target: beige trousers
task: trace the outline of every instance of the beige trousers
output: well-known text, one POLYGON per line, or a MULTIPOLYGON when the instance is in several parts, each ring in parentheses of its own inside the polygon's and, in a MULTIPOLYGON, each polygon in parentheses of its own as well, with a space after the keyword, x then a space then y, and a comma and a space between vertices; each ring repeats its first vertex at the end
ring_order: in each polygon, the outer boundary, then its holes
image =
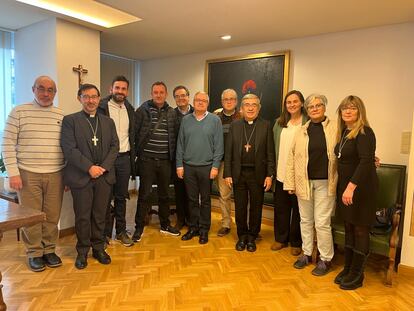
POLYGON ((218 189, 220 194, 219 201, 222 214, 222 219, 221 223, 222 227, 230 228, 232 223, 231 214, 232 205, 231 198, 232 189, 227 185, 224 178, 223 179, 224 163, 222 160, 219 170, 218 174, 215 180, 218 189))
POLYGON ((28 227, 23 228, 22 238, 26 247, 28 257, 39 257, 45 254, 55 252, 55 248, 58 235, 58 228, 57 226, 60 216, 64 188, 62 176, 62 171, 51 173, 34 173, 20 169, 20 175, 22 179, 23 187, 18 194, 19 200, 21 207, 29 207, 46 213, 46 219, 44 222, 28 227))

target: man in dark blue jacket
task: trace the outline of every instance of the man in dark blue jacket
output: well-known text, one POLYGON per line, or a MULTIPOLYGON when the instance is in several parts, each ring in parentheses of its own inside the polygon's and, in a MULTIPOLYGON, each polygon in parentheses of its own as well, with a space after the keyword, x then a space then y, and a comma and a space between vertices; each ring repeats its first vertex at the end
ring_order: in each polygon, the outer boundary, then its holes
POLYGON ((140 241, 143 230, 145 216, 151 206, 150 196, 153 184, 157 183, 158 203, 158 212, 161 228, 159 232, 177 236, 181 233, 170 225, 169 214, 170 216, 169 199, 168 191, 171 178, 171 171, 175 156, 176 140, 178 129, 177 115, 173 108, 169 106, 166 101, 167 93, 167 88, 164 82, 155 82, 151 88, 151 95, 152 99, 145 102, 137 109, 135 114, 136 124, 136 138, 137 160, 138 174, 140 178, 139 196, 137 204, 137 210, 135 218, 136 227, 133 237, 133 241, 140 241))
POLYGON ((101 100, 100 104, 97 111, 109 117, 115 122, 116 130, 120 144, 119 152, 114 166, 116 177, 116 182, 113 187, 113 193, 114 205, 113 209, 108 201, 108 206, 105 224, 105 235, 107 245, 112 236, 113 224, 113 220, 115 217, 116 225, 116 240, 125 246, 132 246, 133 242, 126 232, 126 199, 129 198, 128 188, 130 177, 135 180, 135 124, 134 109, 127 99, 129 86, 129 80, 123 76, 116 76, 112 82, 109 96, 101 100))
MULTIPOLYGON (((176 208, 176 214, 177 218, 176 229, 180 230, 184 225, 188 225, 190 216, 188 197, 184 182, 184 180, 179 178, 174 170, 174 185, 176 208)), ((189 90, 183 85, 179 85, 173 89, 173 94, 177 107, 175 108, 176 114, 177 112, 178 123, 181 124, 182 118, 188 114, 193 113, 194 109, 190 104, 189 90)))

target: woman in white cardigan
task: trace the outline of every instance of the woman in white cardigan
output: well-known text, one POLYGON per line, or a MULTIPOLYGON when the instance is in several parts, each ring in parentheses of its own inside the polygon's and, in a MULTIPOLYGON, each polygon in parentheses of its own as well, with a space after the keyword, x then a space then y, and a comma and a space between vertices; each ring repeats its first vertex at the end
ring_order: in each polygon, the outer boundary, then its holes
POLYGON ((331 261, 334 254, 331 227, 331 216, 334 210, 337 180, 336 157, 334 153, 334 148, 336 144, 336 122, 332 122, 325 114, 327 102, 325 95, 313 94, 306 98, 305 105, 310 120, 296 133, 290 154, 288 158, 284 188, 291 193, 295 193, 298 198, 299 207, 303 254, 299 256, 294 264, 294 268, 301 269, 311 263, 312 258, 314 235, 314 228, 316 229, 318 250, 320 254, 320 259, 312 272, 313 275, 320 276, 327 274, 331 268, 331 261))

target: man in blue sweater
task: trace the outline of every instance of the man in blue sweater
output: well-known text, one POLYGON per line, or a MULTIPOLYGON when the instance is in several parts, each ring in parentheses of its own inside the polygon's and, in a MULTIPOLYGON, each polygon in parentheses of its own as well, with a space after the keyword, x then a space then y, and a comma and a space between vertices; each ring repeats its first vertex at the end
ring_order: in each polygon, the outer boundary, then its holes
POLYGON ((176 161, 177 167, 177 177, 184 179, 188 195, 190 212, 189 229, 187 233, 183 235, 182 240, 190 240, 195 236, 200 235, 199 240, 200 245, 208 243, 208 233, 211 223, 211 204, 210 193, 212 180, 217 176, 221 161, 224 153, 222 124, 219 117, 207 111, 209 103, 209 95, 203 92, 197 92, 194 96, 193 104, 194 106, 194 112, 185 116, 182 120, 177 143, 176 161), (201 199, 201 204, 199 201, 199 196, 201 199))

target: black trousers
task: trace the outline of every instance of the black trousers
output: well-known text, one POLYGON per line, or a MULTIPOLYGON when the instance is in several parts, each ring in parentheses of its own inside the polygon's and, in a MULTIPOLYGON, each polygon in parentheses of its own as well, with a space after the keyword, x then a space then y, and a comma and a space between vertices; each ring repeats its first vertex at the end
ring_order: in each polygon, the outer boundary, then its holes
POLYGON ((283 190, 283 185, 284 184, 275 179, 274 206, 274 231, 275 241, 282 243, 290 243, 290 247, 301 247, 302 243, 300 228, 300 217, 298 203, 296 195, 289 194, 288 191, 283 190))
POLYGON ((143 230, 144 224, 145 213, 150 210, 152 204, 151 199, 152 186, 155 182, 157 184, 158 204, 158 213, 161 227, 164 228, 170 225, 169 214, 170 216, 169 198, 168 191, 171 178, 171 160, 151 159, 142 159, 140 165, 140 178, 139 197, 137 201, 137 211, 135 216, 136 230, 143 230))
POLYGON ((210 197, 212 181, 210 178, 211 165, 205 166, 192 166, 184 164, 184 180, 189 201, 189 208, 190 214, 189 225, 190 229, 198 231, 201 233, 206 233, 210 230, 211 222, 211 199, 210 197))
POLYGON ((263 184, 258 184, 255 174, 254 168, 246 168, 241 168, 241 173, 238 181, 234 185, 234 191, 235 211, 237 232, 239 240, 252 241, 256 239, 261 227, 262 210, 264 197, 264 189, 263 184), (249 210, 247 209, 249 204, 249 210))
POLYGON ((104 249, 104 230, 107 207, 111 194, 111 186, 106 181, 104 175, 96 179, 91 179, 85 187, 81 188, 72 188, 73 205, 75 214, 75 229, 77 237, 77 242, 76 247, 78 254, 87 255, 90 247, 94 250, 100 251, 104 249))
POLYGON ((138 192, 137 204, 135 216, 135 229, 136 231, 140 231, 142 234, 145 224, 145 218, 149 211, 148 210, 144 210, 144 206, 142 202, 141 188, 141 184, 138 192))
POLYGON ((175 196, 176 206, 177 224, 179 224, 183 225, 188 224, 190 216, 189 208, 189 204, 188 197, 184 181, 183 179, 179 179, 176 175, 174 181, 174 186, 175 196))
POLYGON ((126 230, 126 199, 129 198, 128 188, 131 171, 131 167, 130 162, 129 153, 123 153, 118 155, 114 165, 116 177, 116 182, 113 186, 114 206, 113 211, 111 211, 111 197, 108 207, 106 215, 105 228, 105 235, 111 238, 113 227, 113 215, 115 219, 116 234, 120 234, 126 230))

